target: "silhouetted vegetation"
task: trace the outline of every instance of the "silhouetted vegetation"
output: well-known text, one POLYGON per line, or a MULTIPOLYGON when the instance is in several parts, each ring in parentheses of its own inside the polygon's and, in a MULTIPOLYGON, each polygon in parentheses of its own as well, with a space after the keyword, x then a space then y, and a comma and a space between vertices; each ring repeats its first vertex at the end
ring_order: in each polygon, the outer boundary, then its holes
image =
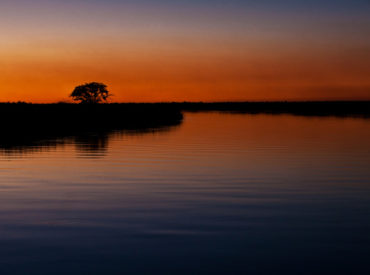
POLYGON ((104 147, 108 135, 120 131, 142 133, 165 129, 172 126, 178 125, 182 120, 182 114, 176 107, 171 105, 151 104, 125 104, 124 106, 120 104, 98 104, 94 105, 84 104, 25 104, 0 104, 0 114, 4 119, 1 126, 0 145, 0 149, 13 149, 18 148, 21 150, 26 147, 31 148, 35 146, 53 146, 65 142, 61 139, 70 138, 79 140, 90 139, 92 145, 91 149, 104 147))
POLYGON ((92 151, 105 148, 109 135, 118 131, 128 133, 133 130, 137 133, 142 133, 161 130, 181 123, 183 116, 181 112, 186 111, 198 112, 203 111, 213 111, 255 114, 288 114, 308 116, 329 116, 370 118, 370 101, 362 102, 346 102, 250 102, 228 103, 186 103, 126 104, 46 104, 0 103, 0 114, 2 118, 0 141, 0 149, 5 150, 18 148, 21 152, 26 146, 30 150, 39 145, 51 147, 64 143, 65 139, 71 138, 77 141, 89 140, 89 142, 76 142, 86 151, 92 151))
POLYGON ((108 92, 107 87, 104 83, 90 82, 92 83, 87 83, 83 85, 77 86, 71 94, 70 97, 75 101, 77 101, 81 103, 90 104, 94 104, 104 102, 108 101, 107 100, 111 95, 109 91, 108 92))

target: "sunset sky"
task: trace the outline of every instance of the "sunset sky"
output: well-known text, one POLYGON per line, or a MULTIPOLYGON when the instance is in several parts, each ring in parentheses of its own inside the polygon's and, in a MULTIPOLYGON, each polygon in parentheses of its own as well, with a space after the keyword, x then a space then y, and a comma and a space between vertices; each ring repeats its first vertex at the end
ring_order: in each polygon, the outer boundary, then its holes
POLYGON ((76 85, 94 81, 106 83, 114 95, 113 102, 195 101, 297 100, 356 99, 370 99, 370 1, 366 0, 253 0, 103 0, 1 0, 0 13, 0 101, 54 102, 68 100, 68 96, 76 85))

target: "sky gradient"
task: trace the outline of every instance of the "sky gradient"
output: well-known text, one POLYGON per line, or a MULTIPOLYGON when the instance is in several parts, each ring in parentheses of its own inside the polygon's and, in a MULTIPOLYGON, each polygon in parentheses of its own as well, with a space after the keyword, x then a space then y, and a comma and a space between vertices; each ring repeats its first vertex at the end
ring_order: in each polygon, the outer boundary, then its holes
POLYGON ((294 100, 370 99, 370 2, 366 0, 341 1, 297 0, 274 1, 208 0, 158 0, 154 1, 142 0, 130 1, 108 0, 58 0, 10 1, 1 1, 0 18, 0 101, 56 102, 66 100, 75 86, 90 81, 105 82, 114 95, 113 102, 196 101, 294 100))

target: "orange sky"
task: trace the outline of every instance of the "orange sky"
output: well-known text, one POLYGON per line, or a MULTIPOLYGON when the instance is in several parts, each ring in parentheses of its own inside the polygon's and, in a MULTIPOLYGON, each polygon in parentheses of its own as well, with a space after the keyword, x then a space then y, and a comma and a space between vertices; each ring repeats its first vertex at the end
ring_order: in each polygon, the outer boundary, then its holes
POLYGON ((270 14, 263 9, 252 11, 237 1, 230 9, 210 10, 189 5, 187 17, 178 12, 184 6, 165 6, 157 10, 144 5, 124 7, 119 2, 86 4, 80 3, 80 10, 56 0, 48 4, 33 7, 23 3, 22 8, 15 10, 13 2, 6 4, 4 13, 0 20, 0 30, 3 36, 0 46, 0 101, 54 102, 68 100, 68 96, 75 86, 91 81, 104 82, 114 95, 113 102, 197 101, 293 100, 358 99, 370 99, 370 42, 368 29, 361 24, 370 21, 361 15, 361 11, 355 9, 353 14, 330 13, 314 14, 308 13, 301 15, 293 11, 270 14), (86 19, 92 13, 93 19, 86 19), (138 13, 130 16, 130 11, 138 13))

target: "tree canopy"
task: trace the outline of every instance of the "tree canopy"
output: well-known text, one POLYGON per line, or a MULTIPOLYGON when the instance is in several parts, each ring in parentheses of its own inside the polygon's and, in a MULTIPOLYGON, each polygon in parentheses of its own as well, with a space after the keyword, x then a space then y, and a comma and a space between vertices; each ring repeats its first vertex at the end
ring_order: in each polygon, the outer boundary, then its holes
POLYGON ((80 101, 78 102, 83 103, 94 104, 104 102, 111 96, 110 92, 107 90, 107 86, 103 83, 91 82, 92 83, 87 83, 76 87, 70 96, 75 101, 80 101))

